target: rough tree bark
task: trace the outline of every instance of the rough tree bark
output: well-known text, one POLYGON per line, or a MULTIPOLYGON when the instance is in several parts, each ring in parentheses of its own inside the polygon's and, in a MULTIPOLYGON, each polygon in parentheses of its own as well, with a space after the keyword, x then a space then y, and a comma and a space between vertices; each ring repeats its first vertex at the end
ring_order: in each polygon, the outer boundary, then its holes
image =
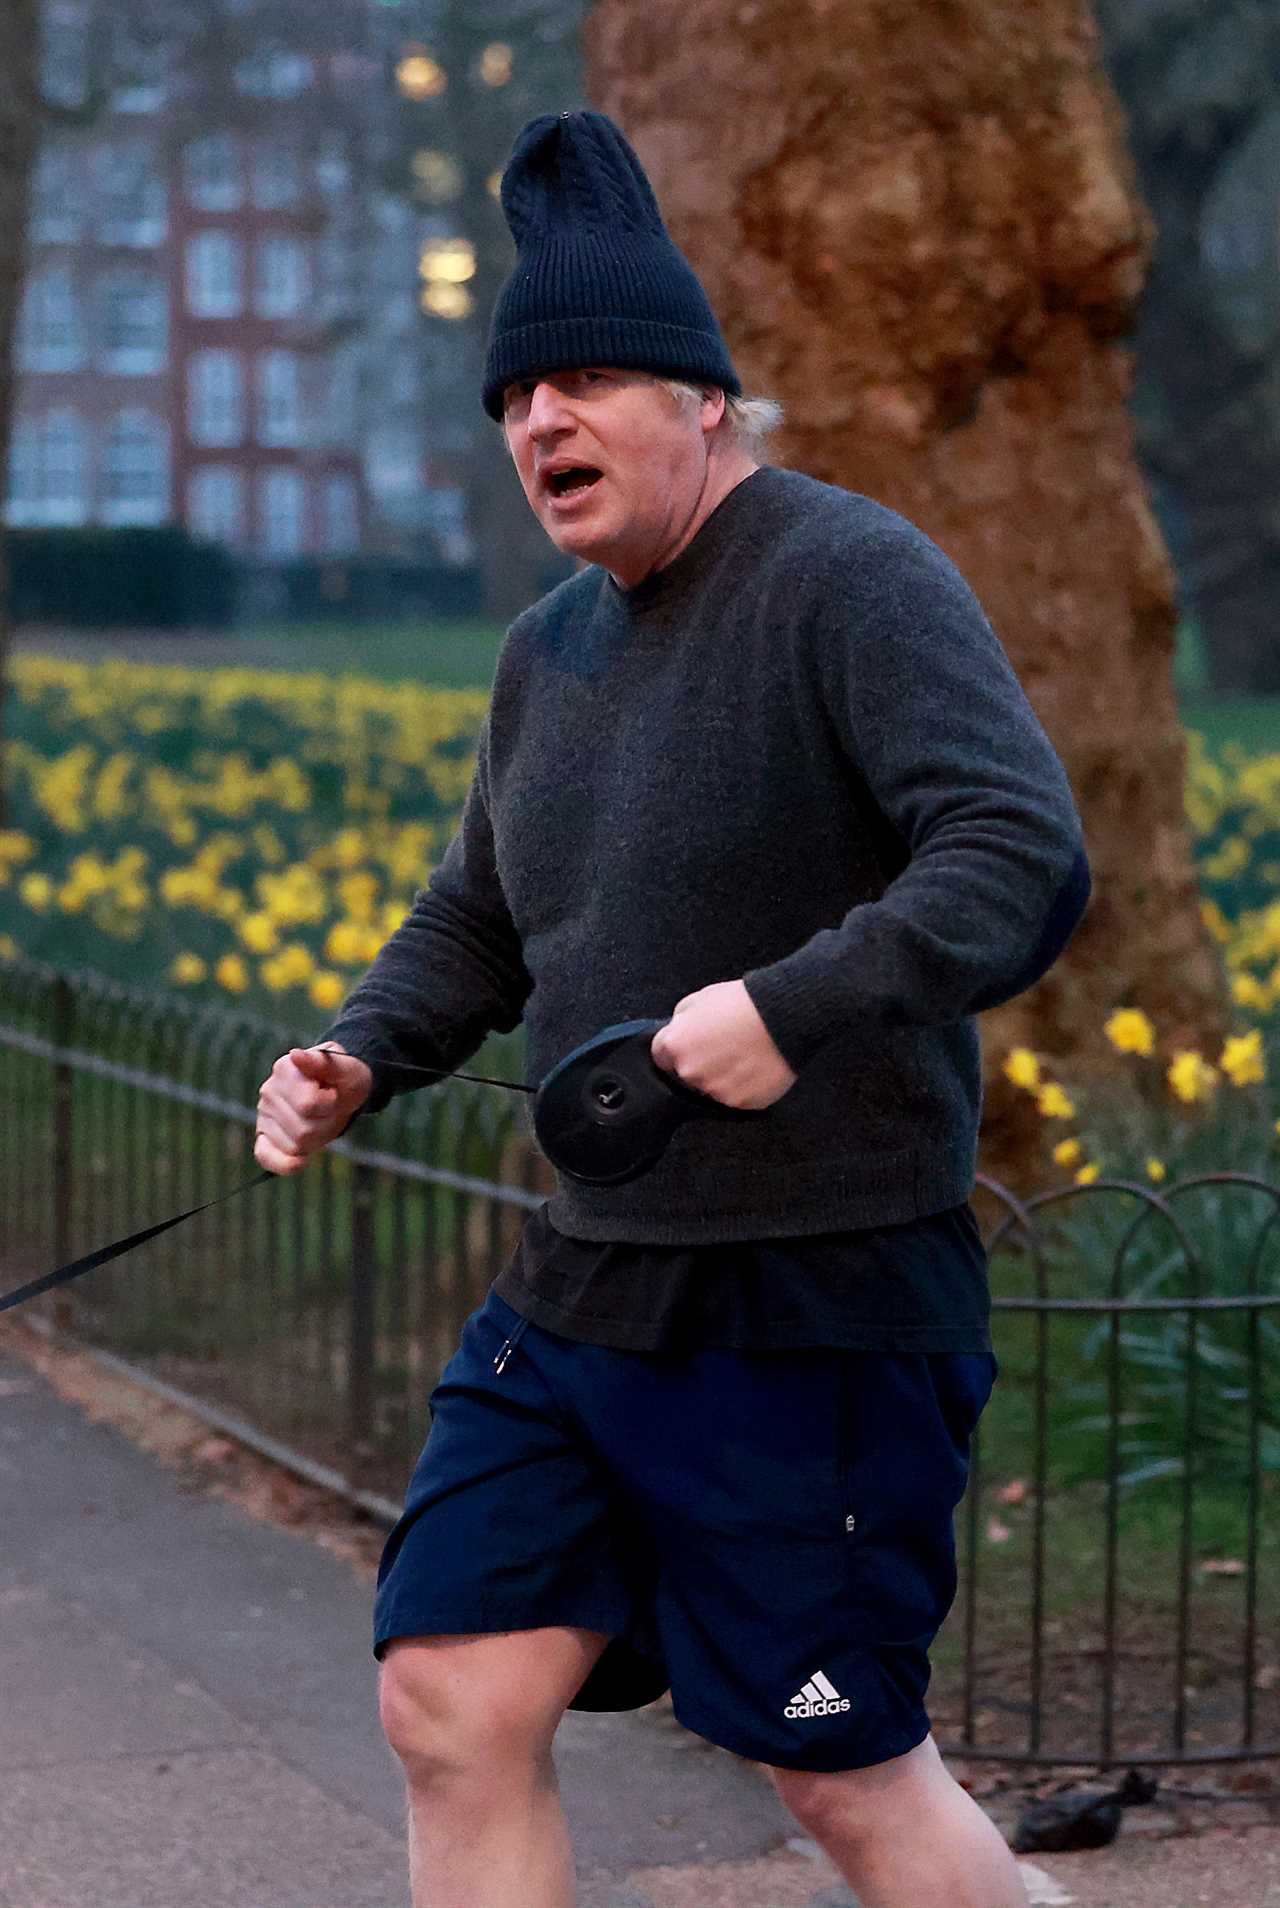
MULTIPOLYGON (((2 497, 8 465, 14 389, 13 344, 23 283, 29 176, 33 165, 41 112, 37 88, 38 0, 8 0, 0 9, 0 493, 2 497)), ((3 521, 0 517, 0 733, 2 737, 10 635, 8 572, 3 521)), ((0 828, 5 818, 5 777, 0 771, 0 828)))
POLYGON ((977 590, 1070 777, 1083 815, 1095 882, 1090 908, 1069 951, 1039 987, 982 1020, 987 1073, 981 1168, 1021 1191, 1045 1182, 1042 1122, 1030 1099, 1004 1081, 999 1065, 1012 1044, 1031 1045, 1068 1080, 1099 1083, 1111 1074, 1102 1022, 1120 1005, 1144 1008, 1162 1036, 1215 1052, 1230 1020, 1225 974, 1202 921, 1183 806, 1185 744, 1172 691, 1173 574, 1136 468, 1126 403, 1132 360, 1124 345, 1149 259, 1152 231, 1137 197, 1085 0, 701 0, 694 10, 683 0, 600 0, 585 30, 589 97, 627 129, 650 173, 673 232, 706 283, 749 391, 783 399, 789 416, 774 459, 882 500, 920 524, 952 557, 977 590))

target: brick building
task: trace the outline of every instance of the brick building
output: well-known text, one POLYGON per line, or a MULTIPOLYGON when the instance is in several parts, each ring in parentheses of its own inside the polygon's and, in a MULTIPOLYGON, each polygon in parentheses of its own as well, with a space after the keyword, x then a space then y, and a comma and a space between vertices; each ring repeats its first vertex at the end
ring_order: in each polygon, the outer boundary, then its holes
MULTIPOLYGON (((33 184, 23 302, 16 343, 16 399, 4 510, 9 525, 181 523, 267 566, 304 554, 347 554, 367 539, 370 499, 361 449, 367 332, 360 311, 361 198, 340 101, 372 93, 376 64, 368 59, 279 51, 239 59, 230 80, 235 107, 223 125, 194 110, 169 48, 136 47, 127 72, 84 126, 53 126, 43 137, 33 184)), ((85 0, 47 0, 43 81, 48 97, 71 106, 85 101, 90 67, 89 14, 85 0)))

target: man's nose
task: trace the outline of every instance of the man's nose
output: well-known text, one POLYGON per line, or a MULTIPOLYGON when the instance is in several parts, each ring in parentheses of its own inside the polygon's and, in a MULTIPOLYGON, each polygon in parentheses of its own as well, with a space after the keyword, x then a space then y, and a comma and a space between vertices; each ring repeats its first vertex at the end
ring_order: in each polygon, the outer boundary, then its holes
POLYGON ((572 423, 563 395, 550 380, 542 380, 537 384, 531 397, 527 428, 532 436, 545 435, 572 423))

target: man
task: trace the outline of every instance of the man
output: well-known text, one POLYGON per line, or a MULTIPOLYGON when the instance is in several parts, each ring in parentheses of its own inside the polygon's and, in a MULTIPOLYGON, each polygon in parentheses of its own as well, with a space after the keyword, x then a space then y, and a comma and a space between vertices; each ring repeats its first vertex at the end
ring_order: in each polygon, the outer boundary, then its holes
POLYGON ((531 1080, 605 1025, 662 1018, 652 1057, 704 1093, 761 1118, 686 1123, 648 1173, 613 1188, 558 1179, 433 1392, 431 1431, 382 1561, 374 1620, 384 1728, 406 1771, 415 1908, 568 1908, 572 1861, 550 1755, 564 1708, 634 1708, 670 1686, 677 1717, 711 1741, 759 1762, 869 1908, 1015 1908, 1026 1896, 995 1826, 943 1769, 924 1708, 929 1646, 955 1595, 953 1511, 965 1488, 970 1438, 994 1381, 985 1256, 971 1206, 982 1081, 975 1014, 1033 985, 1070 939, 1090 891, 1079 820, 1065 773, 973 595, 924 533, 873 501, 757 461, 741 386, 701 285, 670 240, 636 154, 602 115, 537 119, 521 134, 502 184, 518 260, 495 308, 483 395, 552 542, 590 564, 515 621, 502 651, 458 836, 318 1046, 282 1056, 261 1091, 257 1160, 283 1174, 414 1080, 397 1066, 457 1068, 490 1030, 526 1021, 531 1080))

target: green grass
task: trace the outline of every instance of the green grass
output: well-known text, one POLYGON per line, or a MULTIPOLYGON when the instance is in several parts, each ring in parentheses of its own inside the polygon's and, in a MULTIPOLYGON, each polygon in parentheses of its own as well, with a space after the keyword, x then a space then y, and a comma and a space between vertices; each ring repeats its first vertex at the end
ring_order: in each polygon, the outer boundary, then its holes
POLYGON ((330 626, 262 626, 246 628, 231 639, 253 665, 366 674, 383 679, 417 678, 443 688, 489 687, 505 631, 495 624, 466 622, 417 625, 390 624, 348 628, 330 626), (273 659, 269 665, 257 660, 269 654, 273 659))

